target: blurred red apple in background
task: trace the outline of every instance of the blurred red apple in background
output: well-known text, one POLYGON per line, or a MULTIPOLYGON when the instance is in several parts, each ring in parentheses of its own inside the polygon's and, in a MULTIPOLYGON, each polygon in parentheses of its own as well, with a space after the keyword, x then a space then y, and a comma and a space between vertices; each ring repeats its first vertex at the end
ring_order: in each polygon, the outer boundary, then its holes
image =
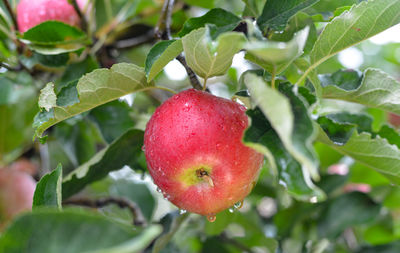
MULTIPOLYGON (((17 21, 20 33, 22 33, 39 24, 43 22, 51 20, 55 20, 63 22, 73 26, 78 26, 80 22, 80 19, 73 6, 66 0, 21 0, 17 7, 17 21)), ((77 2, 82 11, 87 1, 88 0, 78 0, 77 2)))
POLYGON ((32 205, 34 192, 36 187, 36 183, 32 177, 28 174, 24 172, 8 168, 1 168, 0 171, 0 227, 2 227, 15 216, 24 211, 28 211, 32 209, 32 205))
POLYGON ((388 113, 388 122, 393 126, 397 128, 400 127, 400 115, 393 113, 388 113))

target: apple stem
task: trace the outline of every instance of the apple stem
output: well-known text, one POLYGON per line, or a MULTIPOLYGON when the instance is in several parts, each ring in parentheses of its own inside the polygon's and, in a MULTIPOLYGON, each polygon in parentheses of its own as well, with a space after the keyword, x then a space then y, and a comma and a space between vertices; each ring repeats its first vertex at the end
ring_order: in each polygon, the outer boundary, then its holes
POLYGON ((208 182, 211 187, 214 187, 214 184, 212 179, 210 178, 212 177, 210 177, 207 175, 202 177, 208 182))

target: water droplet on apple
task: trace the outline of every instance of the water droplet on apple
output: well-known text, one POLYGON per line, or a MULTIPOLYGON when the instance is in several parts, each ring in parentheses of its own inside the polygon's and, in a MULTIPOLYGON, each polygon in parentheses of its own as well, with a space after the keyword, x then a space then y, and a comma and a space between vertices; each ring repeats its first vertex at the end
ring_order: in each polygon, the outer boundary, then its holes
POLYGON ((145 146, 144 144, 141 148, 142 151, 145 152, 145 146))
POLYGON ((234 208, 237 209, 238 209, 242 208, 243 204, 243 200, 241 201, 240 201, 234 204, 234 208))
POLYGON ((216 216, 214 215, 208 215, 207 218, 208 221, 211 222, 215 222, 216 218, 216 216))
POLYGON ((163 194, 163 198, 166 200, 168 200, 172 197, 170 195, 164 192, 161 194, 163 194))
POLYGON ((162 191, 158 186, 156 190, 158 193, 162 193, 162 191))
POLYGON ((180 215, 185 214, 187 211, 188 210, 180 209, 179 212, 180 215))
POLYGON ((232 207, 228 209, 230 213, 233 213, 235 209, 236 208, 232 208, 232 207))

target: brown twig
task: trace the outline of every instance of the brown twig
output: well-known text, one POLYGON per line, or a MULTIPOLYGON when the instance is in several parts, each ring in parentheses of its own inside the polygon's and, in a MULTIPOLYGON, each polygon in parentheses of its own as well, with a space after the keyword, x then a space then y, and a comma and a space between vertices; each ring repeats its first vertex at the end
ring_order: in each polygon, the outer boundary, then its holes
POLYGON ((15 30, 18 31, 18 24, 16 18, 16 16, 11 7, 8 1, 9 0, 3 0, 4 5, 6 6, 7 10, 9 13, 11 17, 15 30))
POLYGON ((155 34, 156 38, 161 39, 167 40, 171 39, 171 33, 170 29, 171 25, 171 20, 172 12, 175 0, 164 0, 164 3, 162 9, 161 15, 156 27, 155 28, 155 34))
POLYGON ((15 67, 12 67, 5 63, 1 62, 0 63, 0 67, 2 67, 10 71, 21 71, 23 69, 22 65, 19 65, 15 67))
MULTIPOLYGON (((159 20, 157 25, 155 29, 155 34, 156 38, 161 39, 168 40, 172 39, 171 32, 171 19, 174 2, 174 0, 165 0, 162 8, 162 12, 159 20)), ((176 58, 184 67, 189 77, 190 82, 193 87, 194 88, 200 90, 204 89, 203 88, 193 70, 188 66, 186 61, 183 55, 181 54, 176 57, 176 58)))
POLYGON ((71 199, 63 201, 63 205, 76 205, 85 206, 93 208, 100 208, 111 204, 115 204, 119 206, 121 208, 128 208, 129 210, 132 214, 134 220, 133 223, 134 225, 141 226, 145 225, 146 223, 145 219, 140 209, 137 205, 137 204, 128 200, 124 198, 110 197, 104 197, 106 198, 102 198, 95 200, 84 198, 79 198, 71 199))
POLYGON ((150 42, 154 40, 154 30, 149 30, 148 32, 142 35, 135 37, 127 39, 116 41, 113 46, 117 49, 126 49, 131 48, 150 42))
POLYGON ((189 77, 190 82, 194 89, 202 90, 203 88, 198 79, 196 75, 192 69, 187 65, 185 58, 182 54, 181 54, 176 57, 176 58, 184 67, 189 77))
POLYGON ((80 19, 81 27, 83 31, 87 31, 87 22, 85 17, 81 11, 77 3, 77 0, 69 0, 69 2, 73 5, 74 9, 79 17, 80 19))

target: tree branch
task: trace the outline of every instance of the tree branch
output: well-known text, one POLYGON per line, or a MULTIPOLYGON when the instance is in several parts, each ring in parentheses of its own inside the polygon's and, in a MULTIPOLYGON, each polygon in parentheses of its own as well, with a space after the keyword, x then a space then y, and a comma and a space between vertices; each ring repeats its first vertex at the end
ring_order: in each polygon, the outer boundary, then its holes
POLYGON ((153 41, 154 39, 155 34, 153 30, 149 30, 148 32, 142 35, 135 37, 127 39, 116 41, 113 46, 117 49, 126 49, 135 47, 140 45, 146 43, 153 41))
POLYGON ((160 39, 167 40, 171 39, 171 33, 170 29, 171 23, 171 19, 173 7, 175 1, 173 0, 164 0, 164 3, 162 9, 161 15, 156 27, 155 28, 155 35, 157 39, 160 39))
POLYGON ((195 89, 202 90, 203 88, 198 79, 196 75, 192 69, 187 65, 185 58, 182 54, 181 54, 176 57, 176 58, 184 67, 189 77, 191 84, 195 89))
POLYGON ((254 252, 251 249, 234 239, 233 238, 229 238, 223 231, 218 237, 220 240, 226 243, 230 244, 240 250, 244 252, 250 253, 254 252))
POLYGON ((20 65, 16 66, 17 67, 12 67, 7 64, 3 62, 0 62, 0 67, 2 67, 10 71, 20 71, 24 68, 20 65))
POLYGON ((7 10, 9 13, 11 17, 15 30, 19 31, 18 30, 18 25, 15 14, 12 9, 8 1, 9 0, 3 0, 4 5, 6 6, 7 10))
POLYGON ((85 17, 81 11, 77 3, 77 0, 69 0, 69 1, 73 6, 73 7, 80 19, 81 26, 82 30, 86 32, 87 30, 87 22, 85 17))
POLYGON ((132 215, 134 219, 133 224, 138 226, 142 226, 146 224, 145 218, 144 217, 140 209, 137 205, 137 204, 124 198, 110 197, 104 197, 106 198, 102 198, 95 200, 85 198, 81 198, 71 199, 63 201, 63 205, 76 205, 85 206, 93 208, 99 208, 112 204, 118 205, 121 208, 128 208, 132 215))
MULTIPOLYGON (((161 39, 168 40, 172 39, 170 26, 171 28, 171 19, 174 2, 174 0, 165 0, 162 8, 162 12, 159 20, 157 25, 155 29, 155 34, 156 38, 161 39)), ((193 70, 188 66, 186 61, 183 55, 181 54, 176 57, 176 58, 184 67, 189 77, 190 82, 193 88, 200 90, 204 89, 203 88, 193 70)))

